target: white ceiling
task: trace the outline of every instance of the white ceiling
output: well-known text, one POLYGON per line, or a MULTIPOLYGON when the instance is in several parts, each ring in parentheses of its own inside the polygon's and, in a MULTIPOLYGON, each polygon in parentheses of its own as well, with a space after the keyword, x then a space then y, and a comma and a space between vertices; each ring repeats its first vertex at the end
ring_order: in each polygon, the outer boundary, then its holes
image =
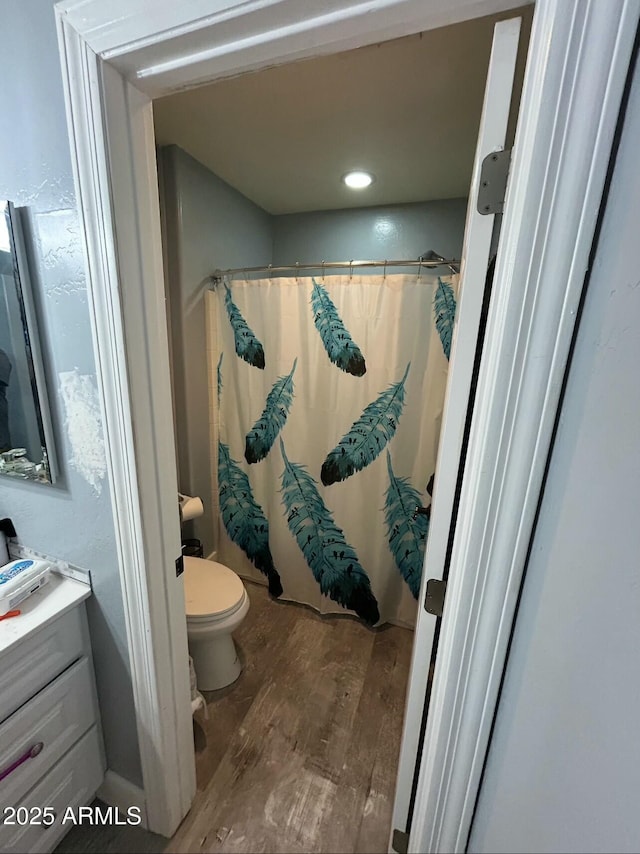
MULTIPOLYGON (((176 144, 271 214, 462 197, 467 196, 495 20, 510 16, 504 13, 348 52, 263 70, 166 97, 153 102, 158 145, 176 144), (358 192, 345 188, 340 179, 345 172, 357 166, 373 172, 377 179, 369 189, 358 192)), ((524 46, 528 39, 532 7, 517 12, 525 16, 524 46)))

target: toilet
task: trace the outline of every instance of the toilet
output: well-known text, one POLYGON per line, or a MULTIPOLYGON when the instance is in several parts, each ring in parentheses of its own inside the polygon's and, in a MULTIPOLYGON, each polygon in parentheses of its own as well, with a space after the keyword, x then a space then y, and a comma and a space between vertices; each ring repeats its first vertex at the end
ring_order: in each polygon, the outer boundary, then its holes
POLYGON ((188 642, 195 669, 198 689, 202 691, 216 690, 231 684, 239 677, 242 668, 231 633, 238 627, 248 612, 250 601, 242 581, 236 573, 221 563, 194 557, 184 557, 184 584, 188 642))

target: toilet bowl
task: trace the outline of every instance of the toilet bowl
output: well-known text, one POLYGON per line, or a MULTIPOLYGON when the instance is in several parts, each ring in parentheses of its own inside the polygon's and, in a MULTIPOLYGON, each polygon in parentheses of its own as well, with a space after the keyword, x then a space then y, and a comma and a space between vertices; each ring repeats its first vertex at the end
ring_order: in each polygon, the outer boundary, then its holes
POLYGON ((249 610, 249 597, 239 576, 223 564, 199 558, 184 557, 184 581, 188 642, 196 673, 198 689, 206 691, 220 689, 234 682, 241 673, 241 665, 231 633, 239 626, 249 610))

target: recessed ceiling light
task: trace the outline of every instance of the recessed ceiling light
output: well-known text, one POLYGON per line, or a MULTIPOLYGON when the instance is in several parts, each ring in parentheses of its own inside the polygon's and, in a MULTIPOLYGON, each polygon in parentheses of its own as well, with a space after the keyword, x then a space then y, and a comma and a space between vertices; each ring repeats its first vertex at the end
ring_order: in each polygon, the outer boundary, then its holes
POLYGON ((342 179, 346 186, 352 189, 363 189, 371 185, 374 180, 374 176, 370 173, 363 170, 354 170, 345 174, 342 179))

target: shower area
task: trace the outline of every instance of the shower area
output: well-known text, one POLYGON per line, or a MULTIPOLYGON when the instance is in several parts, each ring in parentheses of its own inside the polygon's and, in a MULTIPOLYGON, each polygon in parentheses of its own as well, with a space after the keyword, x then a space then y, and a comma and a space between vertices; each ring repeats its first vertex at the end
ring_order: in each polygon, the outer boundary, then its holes
POLYGON ((266 212, 176 145, 159 149, 160 178, 180 491, 203 498, 205 516, 183 526, 183 537, 200 539, 205 557, 218 560, 252 583, 265 586, 274 600, 308 606, 322 614, 347 615, 370 627, 390 624, 412 629, 415 624, 456 307, 466 204, 465 198, 275 215, 266 212))
POLYGON ((210 418, 212 513, 217 559, 248 580, 267 585, 272 597, 313 607, 322 614, 349 614, 370 626, 388 623, 413 628, 422 571, 456 303, 458 275, 455 259, 443 259, 432 250, 420 258, 382 261, 309 262, 250 270, 217 270, 205 295, 210 418))
POLYGON ((307 606, 324 615, 350 616, 369 626, 415 627, 456 310, 468 195, 483 97, 495 21, 489 17, 341 54, 269 69, 169 96, 154 103, 179 487, 181 492, 202 497, 205 515, 183 526, 183 538, 201 540, 204 557, 219 561, 250 582, 266 587, 274 600, 307 606), (366 167, 371 174, 367 188, 351 188, 346 179, 366 167), (464 53, 465 63, 450 63, 451 49, 464 53), (456 104, 451 93, 465 93, 456 104))

